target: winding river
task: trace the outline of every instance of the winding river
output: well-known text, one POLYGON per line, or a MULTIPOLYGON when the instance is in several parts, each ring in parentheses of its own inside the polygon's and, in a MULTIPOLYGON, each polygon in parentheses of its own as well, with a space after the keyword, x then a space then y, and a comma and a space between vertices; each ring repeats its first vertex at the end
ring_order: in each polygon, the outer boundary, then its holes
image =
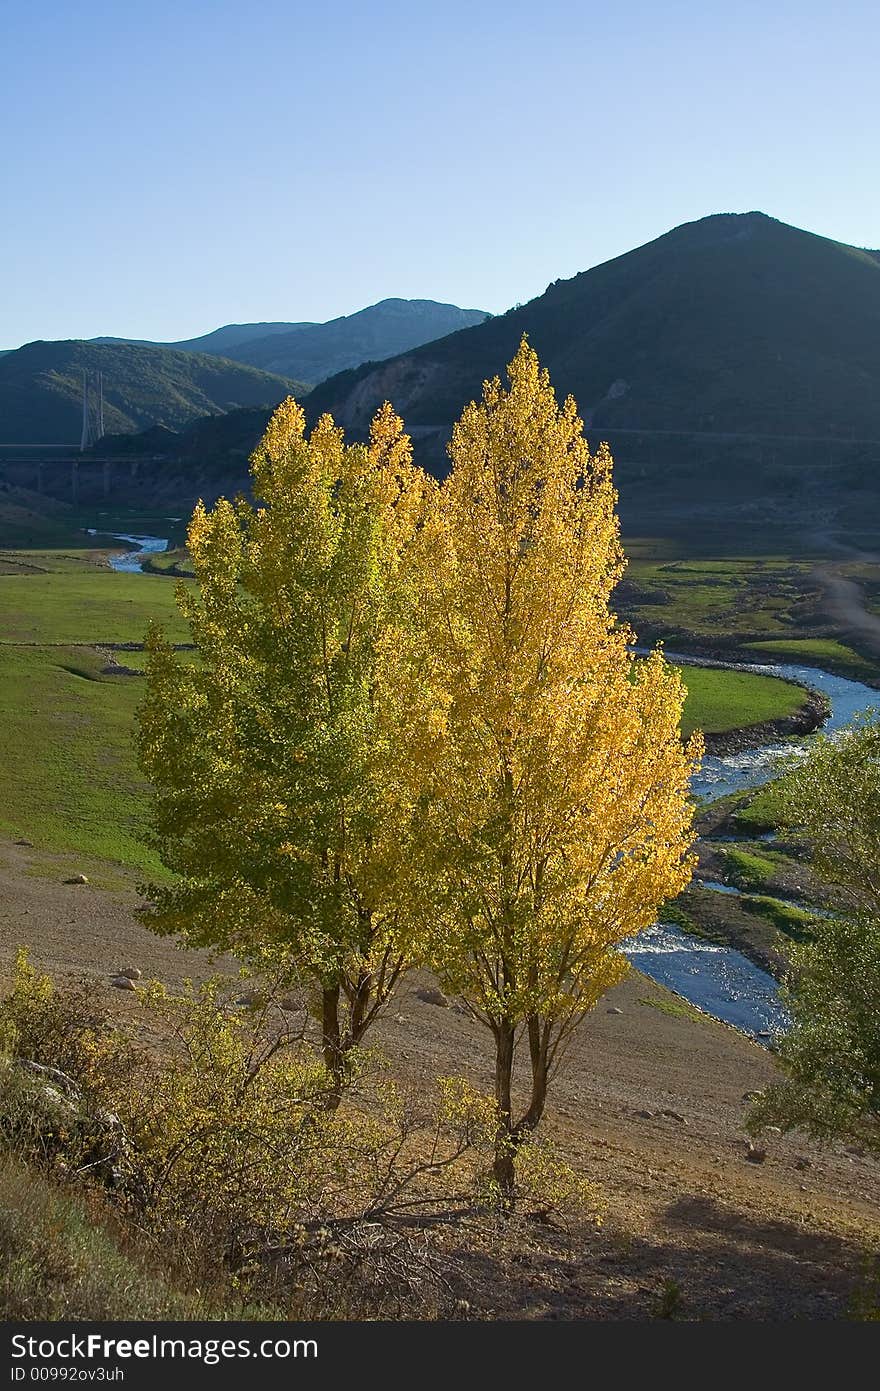
MULTIPOLYGON (((115 553, 110 556, 109 563, 112 569, 119 572, 134 573, 142 573, 144 560, 150 555, 162 553, 168 548, 168 539, 145 535, 113 533, 114 539, 129 543, 134 549, 121 553, 115 553)), ((93 529, 90 534, 97 534, 93 529)))
MULTIPOLYGON (((787 1027, 787 1015, 780 1001, 777 981, 735 949, 697 938, 670 924, 659 923, 621 945, 627 957, 637 969, 709 1015, 730 1024, 761 1043, 771 1044, 774 1036, 787 1027)), ((730 755, 707 756, 692 785, 696 797, 710 801, 735 792, 757 787, 773 778, 776 761, 783 755, 807 749, 811 735, 798 741, 773 744, 730 755)), ((826 732, 840 729, 861 713, 880 706, 880 691, 813 667, 788 664, 750 664, 739 669, 791 680, 821 691, 829 698, 831 712, 823 727, 826 732)), ((110 557, 112 569, 132 573, 141 572, 144 559, 167 549, 168 540, 151 536, 116 534, 116 538, 138 548, 110 557)), ((698 659, 680 653, 666 652, 669 660, 684 664, 699 664, 698 659)))

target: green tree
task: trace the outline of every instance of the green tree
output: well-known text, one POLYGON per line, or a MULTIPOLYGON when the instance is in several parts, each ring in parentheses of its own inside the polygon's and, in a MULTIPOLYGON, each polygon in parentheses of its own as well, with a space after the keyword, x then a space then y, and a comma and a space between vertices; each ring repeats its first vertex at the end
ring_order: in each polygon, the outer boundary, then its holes
POLYGON ((430 713, 421 687, 405 678, 419 590, 415 582, 436 490, 430 479, 412 464, 409 440, 389 406, 377 412, 368 446, 348 445, 328 416, 306 436, 302 409, 290 399, 277 409, 252 460, 254 506, 243 499, 195 509, 188 535, 196 585, 178 587, 178 602, 188 621, 196 654, 177 655, 157 630, 148 635, 148 694, 139 714, 141 764, 152 784, 154 841, 174 882, 151 887, 150 923, 158 932, 181 934, 190 944, 229 951, 257 965, 288 963, 292 977, 306 983, 321 1032, 324 1057, 336 1097, 346 1078, 347 1059, 391 993, 416 948, 419 882, 412 869, 413 798, 399 772, 403 749, 430 713))
POLYGON ((608 448, 591 455, 572 398, 559 408, 546 373, 524 340, 511 366, 509 391, 496 379, 485 383, 482 404, 467 407, 450 442, 452 472, 441 492, 441 537, 427 578, 433 678, 446 717, 430 758, 418 772, 429 790, 425 810, 437 911, 432 938, 433 962, 447 986, 464 997, 492 1036, 499 1129, 494 1176, 505 1195, 512 1193, 516 1147, 543 1117, 548 1085, 575 1025, 627 968, 618 943, 653 922, 659 905, 689 882, 692 838, 689 782, 701 743, 681 744, 680 720, 685 693, 679 675, 658 653, 634 664, 629 651, 632 635, 611 612, 608 599, 623 569, 608 448), (528 1075, 521 1112, 515 1113, 516 1059, 521 1040, 527 1044, 528 1075))
POLYGON ((842 915, 817 922, 812 940, 791 949, 791 970, 784 994, 792 1019, 791 1028, 780 1044, 779 1059, 786 1078, 763 1093, 750 1112, 749 1127, 755 1131, 772 1122, 786 1129, 801 1128, 822 1140, 845 1137, 880 1151, 880 722, 863 719, 837 736, 818 738, 807 757, 790 769, 780 784, 781 823, 808 841, 815 870, 835 891, 842 915))

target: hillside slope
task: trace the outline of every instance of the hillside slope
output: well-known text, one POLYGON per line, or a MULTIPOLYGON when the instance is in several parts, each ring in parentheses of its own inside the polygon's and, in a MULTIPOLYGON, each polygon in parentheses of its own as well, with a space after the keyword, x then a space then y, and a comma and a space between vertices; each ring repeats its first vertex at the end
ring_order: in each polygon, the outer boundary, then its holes
POLYGON ((81 428, 82 371, 103 372, 105 426, 108 433, 132 433, 160 424, 176 430, 197 418, 238 408, 276 405, 289 394, 303 395, 304 388, 297 383, 249 366, 213 356, 149 346, 72 341, 31 343, 0 358, 0 443, 22 445, 78 445, 81 428))
POLYGON ((715 215, 677 228, 655 241, 565 281, 557 281, 531 303, 435 343, 329 381, 314 394, 313 407, 332 410, 345 425, 363 429, 377 404, 390 397, 412 427, 447 427, 487 377, 501 371, 526 331, 560 393, 573 392, 588 425, 597 430, 685 431, 880 439, 880 264, 875 255, 796 229, 759 213, 715 215))

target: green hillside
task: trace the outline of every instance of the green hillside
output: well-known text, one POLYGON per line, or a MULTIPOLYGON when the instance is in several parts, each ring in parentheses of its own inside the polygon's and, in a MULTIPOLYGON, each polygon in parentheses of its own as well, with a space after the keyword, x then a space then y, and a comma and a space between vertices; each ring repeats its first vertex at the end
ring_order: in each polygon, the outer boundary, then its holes
POLYGON ((273 406, 290 393, 302 395, 304 388, 298 383, 252 367, 213 356, 149 346, 71 341, 31 343, 0 358, 0 443, 18 445, 73 445, 79 443, 81 424, 82 370, 103 373, 105 427, 108 433, 132 433, 159 424, 177 430, 198 418, 242 407, 273 406))

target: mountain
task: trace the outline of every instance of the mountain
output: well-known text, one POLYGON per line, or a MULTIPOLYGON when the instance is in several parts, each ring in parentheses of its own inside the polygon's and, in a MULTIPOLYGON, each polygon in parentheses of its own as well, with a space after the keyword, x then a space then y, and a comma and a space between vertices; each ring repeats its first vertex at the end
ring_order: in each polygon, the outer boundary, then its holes
MULTIPOLYGON (((312 384, 365 362, 382 360, 474 324, 483 323, 488 316, 485 311, 467 310, 429 300, 387 299, 355 313, 323 323, 275 323, 227 325, 201 337, 173 343, 149 345, 220 355, 267 371, 312 384)), ((141 341, 106 338, 92 340, 97 343, 128 343, 141 341)))
POLYGON ((573 393, 592 433, 625 431, 880 439, 880 261, 876 253, 841 244, 754 213, 715 215, 677 228, 650 243, 569 279, 551 284, 543 295, 505 314, 377 365, 369 364, 323 383, 311 396, 312 411, 330 409, 342 424, 363 431, 379 402, 390 398, 416 432, 445 434, 465 403, 479 394, 483 379, 503 371, 525 331, 561 394, 573 393))
POLYGON ((0 357, 0 443, 23 445, 78 445, 81 428, 82 371, 103 373, 105 427, 108 433, 132 433, 160 424, 175 430, 198 418, 245 407, 272 407, 289 394, 303 395, 306 389, 300 383, 216 356, 149 346, 89 343, 73 340, 56 342, 34 342, 0 357))
POLYGON ((380 361, 467 327, 485 322, 488 317, 484 311, 464 309, 428 300, 387 299, 358 312, 320 324, 297 327, 295 332, 252 340, 235 348, 232 355, 242 362, 316 384, 334 374, 369 361, 380 361))

